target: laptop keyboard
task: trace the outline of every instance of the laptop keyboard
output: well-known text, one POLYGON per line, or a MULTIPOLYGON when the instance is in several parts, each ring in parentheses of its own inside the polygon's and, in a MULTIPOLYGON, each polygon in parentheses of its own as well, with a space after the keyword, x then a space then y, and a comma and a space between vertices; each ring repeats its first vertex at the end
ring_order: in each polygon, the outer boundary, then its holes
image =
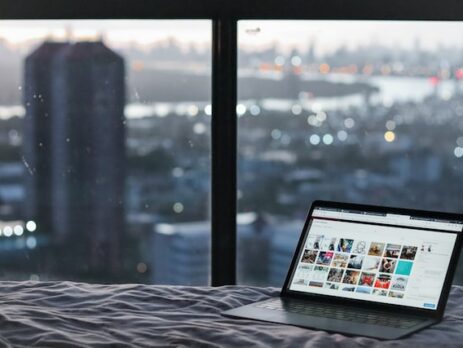
POLYGON ((283 301, 279 299, 272 300, 256 304, 257 307, 266 309, 284 311, 292 313, 296 313, 306 315, 320 317, 363 323, 373 325, 377 325, 405 329, 410 328, 418 324, 423 321, 418 319, 408 318, 400 318, 399 316, 377 311, 369 311, 357 308, 353 309, 332 305, 291 300, 289 301, 283 301))

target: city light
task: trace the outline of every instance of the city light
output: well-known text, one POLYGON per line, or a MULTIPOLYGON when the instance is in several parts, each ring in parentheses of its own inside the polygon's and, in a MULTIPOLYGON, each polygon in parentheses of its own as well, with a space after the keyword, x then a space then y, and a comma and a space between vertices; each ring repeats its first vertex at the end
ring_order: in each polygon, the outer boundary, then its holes
POLYGON ((132 70, 137 71, 138 71, 138 72, 143 70, 144 68, 144 63, 141 61, 140 61, 137 60, 132 63, 132 70))
POLYGON ((5 226, 3 232, 4 236, 9 237, 11 237, 13 234, 13 228, 10 226, 5 226))
POLYGON ((447 101, 450 100, 453 95, 453 91, 446 89, 448 90, 443 90, 441 93, 441 95, 442 99, 447 101))
POLYGON ((344 123, 345 127, 349 129, 353 128, 355 124, 355 121, 351 118, 350 117, 346 119, 345 118, 344 123))
POLYGON ((396 136, 394 132, 392 131, 388 131, 384 133, 384 139, 388 142, 393 142, 395 140, 396 136))
POLYGON ((330 145, 333 143, 333 139, 334 140, 332 135, 330 134, 325 134, 323 137, 323 143, 326 145, 330 145))
POLYGON ((21 225, 15 225, 13 229, 14 233, 16 236, 20 236, 23 235, 24 229, 21 225))
POLYGON ((316 135, 318 134, 314 134, 310 136, 310 143, 313 145, 318 145, 320 142, 321 141, 320 136, 316 135))
POLYGON ((147 270, 147 265, 145 263, 141 262, 137 264, 137 272, 141 273, 145 273, 147 270))
POLYGON ((256 116, 260 114, 261 110, 259 106, 257 105, 253 105, 250 107, 250 111, 251 115, 256 116))
POLYGON ((271 132, 271 137, 275 140, 277 140, 281 138, 282 134, 282 132, 278 129, 273 129, 271 132))
POLYGON ((193 129, 194 133, 199 134, 204 134, 207 130, 207 126, 202 123, 196 123, 193 127, 193 129))
POLYGON ((293 56, 291 59, 291 64, 294 66, 300 66, 302 62, 302 61, 301 57, 297 56, 293 56))
POLYGON ((31 236, 29 236, 26 240, 26 244, 27 248, 31 249, 35 249, 35 248, 37 245, 37 241, 35 237, 31 236))
POLYGON ((392 120, 388 120, 386 123, 386 127, 389 131, 393 131, 396 127, 396 125, 394 121, 392 120))
POLYGON ((236 112, 238 116, 242 116, 246 113, 246 109, 247 110, 245 105, 243 104, 238 104, 236 107, 236 112))
POLYGON ((429 82, 433 87, 438 86, 440 82, 440 78, 436 76, 433 76, 429 78, 429 82))
POLYGON ((309 125, 317 127, 320 126, 320 123, 317 118, 316 115, 310 115, 309 117, 308 115, 307 121, 309 125))
POLYGON ((363 67, 362 71, 364 75, 371 75, 373 72, 373 66, 370 64, 368 64, 363 67))
POLYGON ((327 116, 325 112, 322 111, 316 114, 316 118, 320 123, 324 122, 327 118, 327 116))
POLYGON ((458 158, 459 158, 463 157, 463 147, 456 147, 454 150, 454 156, 458 158))
POLYGON ((183 169, 179 167, 174 167, 176 168, 173 168, 172 172, 172 176, 177 178, 180 177, 184 175, 184 171, 183 169))
POLYGON ((281 66, 285 64, 285 58, 282 56, 277 56, 274 61, 275 64, 279 66, 281 66))
POLYGON ((167 105, 159 104, 155 106, 155 113, 160 117, 165 117, 169 114, 170 110, 170 109, 167 105))
POLYGON ((294 104, 291 108, 291 112, 295 115, 300 115, 302 113, 302 109, 301 105, 297 104, 294 104))
POLYGON ((265 63, 261 63, 259 66, 259 70, 262 71, 270 71, 274 69, 274 65, 272 64, 265 63))
POLYGON ((337 136, 340 141, 342 141, 342 142, 347 140, 348 135, 346 131, 342 130, 340 130, 339 132, 338 130, 337 136))
POLYGON ((26 228, 29 232, 33 232, 36 231, 37 226, 35 222, 33 221, 28 221, 26 224, 26 228))
POLYGON ((187 111, 188 115, 193 117, 194 116, 198 115, 199 111, 199 108, 195 105, 189 105, 187 111))
POLYGON ((390 74, 392 70, 390 66, 388 65, 382 65, 380 71, 381 69, 381 74, 384 75, 388 75, 390 74))
POLYGON ((212 106, 209 104, 205 106, 204 111, 205 115, 210 116, 212 115, 212 106))
POLYGON ((170 224, 161 223, 156 225, 156 231, 161 234, 168 235, 173 234, 175 231, 174 227, 170 224))
POLYGON ((178 214, 183 212, 184 208, 183 204, 179 202, 176 202, 173 206, 173 208, 172 208, 174 212, 178 214))
POLYGON ((320 73, 325 74, 329 73, 330 71, 330 66, 328 64, 324 63, 320 65, 319 69, 320 73))

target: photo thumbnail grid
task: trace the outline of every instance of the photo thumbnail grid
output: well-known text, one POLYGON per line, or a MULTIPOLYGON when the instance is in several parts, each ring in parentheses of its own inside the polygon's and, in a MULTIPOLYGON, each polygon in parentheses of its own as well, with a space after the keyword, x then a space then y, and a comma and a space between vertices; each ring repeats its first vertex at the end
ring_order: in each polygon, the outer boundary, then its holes
POLYGON ((309 235, 297 269, 293 278, 293 284, 324 288, 333 290, 346 291, 382 296, 386 296, 398 298, 404 298, 406 289, 418 248, 417 246, 373 241, 357 240, 346 238, 334 238, 316 235, 309 235))

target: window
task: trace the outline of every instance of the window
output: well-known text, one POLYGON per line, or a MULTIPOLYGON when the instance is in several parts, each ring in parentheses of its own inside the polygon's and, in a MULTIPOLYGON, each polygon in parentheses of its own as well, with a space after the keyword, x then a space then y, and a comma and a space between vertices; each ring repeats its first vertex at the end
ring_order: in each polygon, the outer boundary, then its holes
MULTIPOLYGON (((242 283, 280 286, 283 282, 311 201, 321 199, 453 212, 463 211, 461 178, 463 171, 463 44, 455 33, 463 30, 462 22, 326 21, 240 21, 238 29, 239 40, 238 71, 238 226, 238 281, 242 283)), ((456 282, 462 282, 463 276, 460 270, 456 282)))
POLYGON ((137 282, 205 285, 209 283, 210 246, 209 207, 210 181, 211 67, 211 21, 111 20, 50 20, 44 21, 0 20, 0 152, 0 259, 2 279, 58 279, 106 282, 137 282))
MULTIPOLYGON (((428 35, 421 32, 422 36, 427 36, 426 40, 420 39, 422 49, 428 49, 423 42, 430 38, 432 42, 442 42, 444 60, 455 61, 455 57, 447 56, 446 50, 459 29, 459 22, 450 22, 451 21, 462 21, 463 5, 458 2, 444 0, 439 3, 439 6, 429 6, 417 0, 411 0, 407 2, 391 0, 387 6, 377 6, 377 3, 357 0, 330 0, 330 1, 317 1, 303 4, 300 1, 287 0, 286 2, 268 0, 264 2, 258 2, 249 8, 248 4, 241 0, 226 3, 210 0, 195 3, 195 6, 183 0, 164 2, 162 4, 144 0, 135 3, 116 2, 114 6, 108 7, 106 2, 95 0, 91 6, 82 6, 79 2, 64 5, 59 1, 50 1, 44 5, 31 6, 18 0, 5 0, 0 3, 0 24, 20 23, 20 19, 47 19, 44 23, 57 23, 49 19, 98 19, 98 24, 108 23, 106 20, 111 18, 138 18, 139 20, 130 22, 132 24, 142 19, 149 20, 149 23, 155 27, 155 23, 163 23, 165 30, 155 30, 150 33, 153 37, 161 33, 166 33, 168 29, 178 34, 172 34, 172 36, 178 36, 179 40, 201 32, 201 30, 197 30, 199 21, 195 21, 193 26, 191 21, 183 26, 178 21, 172 21, 172 18, 182 19, 202 19, 202 23, 207 23, 208 28, 204 34, 205 40, 201 39, 199 41, 205 42, 208 40, 212 52, 212 62, 210 62, 210 80, 207 84, 215 86, 210 90, 210 100, 183 100, 187 105, 196 104, 201 119, 201 113, 209 113, 209 108, 206 109, 209 101, 215 117, 210 117, 210 124, 207 124, 206 138, 210 132, 211 147, 206 159, 210 154, 210 161, 206 161, 211 164, 210 176, 203 176, 203 180, 210 179, 211 195, 210 203, 205 203, 210 206, 205 210, 202 217, 195 217, 195 221, 208 227, 207 221, 208 214, 205 212, 211 210, 211 285, 233 284, 237 282, 235 278, 236 257, 240 260, 239 282, 256 284, 280 284, 280 274, 286 272, 287 249, 292 249, 293 239, 286 236, 299 233, 295 232, 300 229, 302 217, 301 212, 308 206, 310 199, 309 195, 303 198, 299 207, 306 205, 294 212, 294 216, 290 216, 288 209, 282 209, 276 219, 269 206, 270 198, 261 203, 262 211, 257 212, 253 203, 247 200, 255 195, 255 191, 262 190, 261 182, 251 188, 248 192, 244 189, 252 176, 262 170, 259 168, 259 163, 247 160, 254 155, 251 152, 256 151, 256 146, 260 146, 259 151, 268 152, 268 143, 257 143, 253 145, 245 142, 245 133, 248 131, 244 126, 250 120, 246 117, 250 114, 266 115, 268 106, 280 107, 285 104, 285 112, 288 112, 288 105, 294 104, 294 100, 280 100, 275 104, 271 99, 264 101, 260 95, 250 95, 246 93, 256 89, 251 75, 255 75, 255 61, 263 61, 268 58, 268 53, 263 52, 263 46, 271 47, 269 36, 262 30, 264 24, 276 23, 272 21, 260 21, 256 31, 256 22, 240 22, 240 65, 239 64, 240 88, 239 88, 240 101, 237 106, 236 99, 237 87, 236 75, 237 21, 242 19, 308 19, 362 20, 354 23, 369 25, 365 20, 380 19, 387 22, 377 22, 378 24, 392 24, 389 20, 406 20, 408 24, 423 25, 423 20, 435 21, 449 21, 444 23, 426 23, 430 28, 441 28, 441 25, 454 25, 455 31, 448 35, 439 30, 427 30, 428 35), (268 254, 261 252, 269 248, 278 260, 274 269, 279 269, 274 280, 269 280, 264 262, 256 263, 254 261, 252 267, 247 260, 255 256, 263 260, 268 260, 268 254), (238 227, 240 246, 237 254, 235 245, 236 229, 235 229, 236 222, 238 227), (246 240, 258 243, 263 249, 247 248, 246 240), (294 231, 287 234, 272 232, 272 229, 294 231), (236 184, 236 169, 239 170, 239 191, 236 184), (272 249, 272 245, 280 245, 282 249, 277 252, 272 249), (237 140, 240 144, 238 151, 241 160, 237 161, 237 140), (250 72, 249 78, 245 84, 243 77, 250 72), (239 122, 240 132, 237 138, 236 127, 239 122), (239 121, 236 116, 235 108, 238 106, 239 121), (255 232, 255 226, 263 233, 258 233, 258 237, 255 232), (288 223, 284 226, 279 223, 286 219, 288 223), (265 234, 272 233, 271 239, 265 234), (240 216, 236 219, 237 209, 240 216), (252 24, 246 29, 245 24, 252 24), (7 23, 6 20, 17 20, 7 23), (418 22, 410 22, 411 20, 418 20, 418 22), (206 104, 202 110, 203 102, 206 104), (248 37, 242 42, 242 40, 246 36, 248 37), (247 51, 244 56, 241 53, 247 51), (236 197, 238 195, 239 199, 238 203, 236 197), (246 32, 244 37, 243 30, 246 32)), ((164 225, 157 226, 164 232, 161 235, 166 237, 179 234, 181 229, 184 231, 186 227, 203 230, 198 224, 178 226, 182 219, 180 216, 186 216, 186 206, 180 201, 175 200, 171 206, 170 214, 174 214, 172 218, 161 221, 164 225), (182 205, 176 205, 177 211, 183 207, 182 213, 176 213, 172 210, 175 203, 181 203, 182 205)), ((356 169, 350 168, 352 182, 356 182, 356 185, 363 180, 357 179, 363 176, 367 179, 363 181, 368 184, 378 179, 377 172, 388 165, 380 164, 380 161, 374 161, 356 169), (378 164, 379 167, 372 171, 370 165, 378 164)), ((25 113, 20 104, 10 105, 0 101, 0 115, 7 115, 10 123, 16 127, 10 135, 19 142, 19 137, 15 137, 15 131, 21 136, 17 129, 21 127, 19 118, 11 118, 12 111, 15 114, 25 113)), ((327 133, 317 134, 311 140, 319 143, 319 151, 315 151, 323 158, 322 162, 328 158, 321 154, 323 146, 335 146, 339 140, 338 133, 329 133, 332 136, 323 137, 327 133), (331 145, 327 145, 324 142, 332 143, 331 145)), ((295 35, 285 36, 285 41, 291 45, 300 40, 304 53, 312 39, 318 35, 303 37, 305 23, 300 31, 293 32, 295 35)), ((407 202, 401 202, 397 198, 387 197, 387 193, 383 193, 381 202, 412 204, 415 202, 421 204, 421 198, 411 195, 410 192, 418 192, 415 187, 410 187, 406 194, 407 202)), ((418 93, 421 88, 436 90, 438 95, 446 94, 441 87, 448 84, 441 77, 430 79, 431 85, 422 84, 417 90, 418 93), (435 89, 431 83, 436 83, 435 89)), ((282 159, 291 159, 291 151, 271 151, 269 160, 281 162, 282 159)), ((447 173, 452 183, 456 182, 455 177, 458 175, 458 164, 451 168, 444 165, 442 168, 444 177, 447 179, 447 173)), ((334 98, 327 96, 338 108, 350 105, 351 95, 334 98)), ((145 281, 151 269, 147 261, 137 262, 140 265, 140 270, 147 270, 139 274, 137 273, 136 281, 140 280, 145 281)), ((325 163, 310 174, 308 178, 312 182, 317 180, 317 175, 331 172, 328 170, 330 165, 325 163)), ((8 152, 0 160, 2 163, 17 160, 21 153, 19 150, 22 146, 16 146, 16 152, 8 152)), ((328 81, 332 76, 334 66, 329 64, 329 71, 325 71, 328 66, 323 66, 322 70, 326 72, 324 83, 320 83, 319 86, 329 87, 333 81, 328 81)), ((391 142, 398 145, 402 139, 401 133, 404 129, 396 122, 393 131, 394 141, 391 142)), ((279 168, 273 165, 267 168, 262 176, 262 183, 267 182, 269 178, 276 175, 274 170, 279 168)), ((328 191, 316 195, 340 200, 343 197, 339 190, 332 189, 329 195, 328 191)), ((363 196, 360 195, 365 190, 351 186, 351 191, 355 193, 348 200, 361 201, 363 196)), ((1 66, 15 64, 15 58, 8 54, 8 50, 0 61, 1 66)), ((290 125, 276 125, 282 133, 274 132, 272 135, 286 142, 289 139, 285 137, 285 127, 290 125)), ((285 93, 291 94, 298 87, 297 79, 289 78, 289 89, 285 93)), ((14 86, 14 82, 6 82, 13 70, 0 67, 3 71, 7 70, 9 74, 2 74, 2 83, 14 86)), ((14 190, 10 186, 9 193, 14 193, 19 201, 25 189, 18 186, 14 190)), ((453 145, 454 156, 457 155, 454 160, 457 161, 461 151, 461 142, 453 145)), ((272 187, 269 186, 269 198, 283 187, 278 183, 272 187)), ((438 210, 452 210, 458 206, 458 201, 450 209, 446 205, 454 198, 451 198, 445 206, 436 206, 438 210)), ((278 76, 271 85, 276 90, 271 93, 281 91, 278 76)), ((15 265, 13 258, 5 257, 4 262, 15 266, 18 271, 19 264, 15 265)), ((296 98, 308 101, 312 97, 310 94, 302 94, 296 98)), ((370 96, 371 103, 377 103, 377 94, 373 90, 370 96)), ((434 132, 436 128, 425 128, 432 131, 436 138, 442 139, 444 137, 438 132, 434 132)), ((129 32, 127 22, 118 33, 123 37, 124 32, 129 32)), ((130 110, 132 112, 146 110, 146 105, 138 106, 130 110)), ((156 108, 166 113, 166 100, 156 108)), ((165 66, 157 68, 162 69, 161 77, 166 77, 168 68, 165 66)), ((127 212, 129 198, 124 196, 124 210, 127 212)), ((295 180, 302 180, 307 172, 297 174, 295 180)), ((355 124, 352 125, 352 131, 361 126, 353 116, 355 124)), ((89 28, 90 35, 97 38, 100 34, 89 28)), ((297 21, 287 21, 285 25, 296 25, 302 23, 297 21)), ((306 57, 301 57, 301 67, 306 68, 306 57)), ((171 129, 163 128, 162 136, 167 136, 171 129)), ((291 52, 283 52, 283 58, 292 57, 291 52)), ((409 161, 409 168, 414 168, 413 160, 411 163, 407 158, 401 160, 405 162, 409 161)), ((147 248, 152 256, 149 242, 140 245, 147 248)), ((138 73, 141 80, 149 77, 142 72, 138 73)), ((32 255, 32 250, 26 253, 26 256, 21 256, 25 260, 32 255)), ((248 135, 251 134, 256 125, 250 124, 248 135)), ((137 131, 144 132, 146 129, 141 123, 137 131)), ((138 91, 143 99, 148 90, 138 91)), ((23 30, 21 24, 15 28, 19 34, 23 30)), ((0 99, 7 97, 7 92, 2 90, 0 99)), ((25 226, 21 228, 26 229, 26 220, 16 220, 25 226)), ((194 89, 201 89, 202 83, 196 83, 194 89)), ((426 165, 423 164, 421 166, 434 166, 433 159, 426 165)), ((283 195, 283 201, 293 199, 287 195, 283 195)), ((453 103, 449 100, 441 102, 447 106, 453 103)), ((37 29, 37 35, 49 35, 37 29)), ((324 111, 328 120, 331 119, 330 112, 324 111)), ((319 120, 312 118, 312 123, 317 122, 324 117, 319 115, 319 120)), ((0 27, 0 36, 3 37, 4 26, 0 27)), ((186 259, 176 259, 180 266, 186 259)), ((314 47, 319 47, 321 43, 315 40, 314 47)), ((347 45, 347 53, 352 53, 352 48, 347 45)), ((139 35, 131 35, 131 39, 137 40, 139 35)), ((348 144, 350 140, 349 133, 344 143, 348 144)), ((311 163, 311 156, 306 156, 307 163, 311 163)), ((24 169, 8 169, 10 173, 16 170, 23 171, 24 169)), ((194 191, 202 197, 204 191, 194 191)), ((457 191, 452 191, 452 197, 457 197, 457 191)), ((338 26, 342 21, 331 22, 338 26)), ((336 38, 345 35, 337 32, 336 38)), ((299 107, 297 105, 294 110, 298 114, 299 107)), ((390 130, 388 128, 382 130, 383 134, 390 130)), ((94 279, 101 279, 100 275, 95 275, 94 279)), ((158 95, 162 95, 165 92, 163 88, 158 95)), ((388 133, 388 139, 392 139, 392 134, 388 133)), ((198 91, 189 90, 189 93, 197 93, 198 91)), ((29 265, 36 265, 34 261, 29 262, 29 265)), ((275 40, 281 40, 276 33, 275 40)), ((344 84, 350 84, 348 77, 344 84)), ((14 244, 14 237, 8 240, 14 244)), ((348 74, 339 72, 343 76, 347 77, 348 74)), ((448 70, 455 72, 454 66, 448 70)), ((13 92, 18 99, 18 91, 13 92)), ((298 59, 293 60, 297 67, 298 59)), ((272 62, 273 67, 280 64, 272 62)), ((4 42, 0 45, 3 52, 4 42)), ((202 132, 202 126, 196 129, 202 132)), ((347 135, 339 134, 343 139, 347 135)), ((17 180, 17 174, 11 174, 17 180)), ((202 198, 194 202, 203 202, 202 198)), ((156 253, 161 255, 164 249, 156 253)), ((133 264, 129 266, 133 273, 133 264)), ((458 128, 451 128, 454 133, 458 128)), ((318 54, 314 48, 315 58, 318 54)), ((304 106, 300 105, 302 114, 304 106)), ((349 146, 344 147, 343 154, 349 146)), ((282 73, 275 71, 276 76, 282 73)), ((203 203, 196 205, 195 210, 203 203)), ((271 66, 263 66, 265 70, 271 66)), ((100 100, 100 105, 104 104, 103 100, 100 100)), ((190 111, 197 110, 193 106, 190 111)), ((281 201, 276 204, 281 207, 281 201)), ((38 248, 40 241, 36 240, 38 248)), ((17 253, 16 255, 24 255, 24 253, 17 253)), ((257 122, 257 118, 250 123, 257 122)), ((202 161, 195 161, 196 165, 202 161)), ((130 180, 126 176, 126 183, 130 180)), ((265 119, 271 118, 268 114, 265 119)), ((430 57, 425 55, 424 58, 427 59, 430 57)), ((6 219, 4 214, 1 219, 6 219)), ((128 278, 119 280, 127 281, 128 278)), ((285 28, 281 27, 281 33, 285 28)), ((4 277, 10 279, 10 275, 4 277)), ((182 173, 177 170, 176 174, 182 173)), ((370 84, 371 80, 365 83, 370 84)), ((128 153, 128 146, 125 151, 128 153)), ((424 170, 427 174, 430 171, 424 170)), ((24 56, 27 52, 22 52, 24 56)), ((378 60, 383 61, 383 57, 378 60)), ((276 62, 281 63, 281 59, 276 62)), ((335 84, 340 84, 338 80, 335 84)), ((21 202, 16 205, 21 206, 21 202)), ((124 220, 129 221, 128 217, 124 220)), ((287 58, 285 64, 288 64, 287 58)), ((266 75, 269 75, 268 69, 266 75)), ((7 234, 10 234, 9 228, 7 234)), ((88 32, 83 35, 87 36, 88 32)))

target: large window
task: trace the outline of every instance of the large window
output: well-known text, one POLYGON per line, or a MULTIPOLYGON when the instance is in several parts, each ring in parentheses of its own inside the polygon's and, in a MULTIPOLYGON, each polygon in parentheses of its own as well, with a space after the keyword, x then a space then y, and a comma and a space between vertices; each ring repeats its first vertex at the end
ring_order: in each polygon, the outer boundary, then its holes
POLYGON ((106 282, 137 282, 205 285, 209 283, 210 245, 209 209, 210 176, 211 70, 211 21, 113 20, 50 20, 44 21, 2 20, 0 27, 0 279, 58 279, 106 282))
MULTIPOLYGON (((463 42, 457 33, 463 32, 463 24, 446 22, 340 21, 240 21, 238 28, 239 41, 238 70, 238 212, 248 216, 247 224, 240 224, 238 216, 238 281, 242 283, 280 286, 283 282, 310 204, 315 199, 333 200, 452 212, 462 212, 463 136, 463 42)), ((460 271, 456 283, 463 279, 460 271)))
POLYGON ((177 0, 160 3, 142 0, 132 4, 117 1, 110 8, 105 1, 95 0, 91 6, 53 1, 33 6, 17 0, 5 0, 0 3, 0 266, 0 279, 69 279, 86 281, 171 283, 224 285, 236 283, 236 265, 239 284, 281 285, 309 204, 313 199, 330 199, 448 211, 461 211, 459 180, 463 155, 461 81, 463 74, 458 34, 462 27, 463 4, 447 0, 431 7, 417 0, 389 2, 386 8, 369 1, 335 0, 310 2, 266 0, 251 7, 241 0, 226 3, 206 0, 192 6, 189 1, 177 0))

